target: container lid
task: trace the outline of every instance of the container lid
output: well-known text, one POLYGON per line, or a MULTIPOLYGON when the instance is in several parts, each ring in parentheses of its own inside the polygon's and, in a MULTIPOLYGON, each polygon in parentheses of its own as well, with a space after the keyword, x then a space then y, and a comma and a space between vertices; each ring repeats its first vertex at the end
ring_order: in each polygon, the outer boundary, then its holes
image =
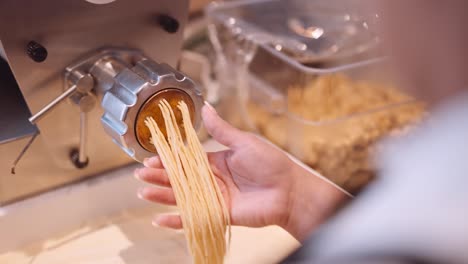
POLYGON ((206 10, 209 17, 231 29, 232 32, 261 44, 268 44, 298 61, 302 63, 310 63, 327 60, 336 60, 360 54, 376 47, 379 42, 379 38, 375 33, 375 28, 379 20, 379 15, 374 12, 364 11, 356 1, 320 0, 249 0, 213 5, 206 10))

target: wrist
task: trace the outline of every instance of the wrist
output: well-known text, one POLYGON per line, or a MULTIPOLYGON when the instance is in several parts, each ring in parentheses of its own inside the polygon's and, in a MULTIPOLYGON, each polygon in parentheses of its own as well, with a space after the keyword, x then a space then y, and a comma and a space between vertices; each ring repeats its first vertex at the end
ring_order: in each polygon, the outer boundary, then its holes
POLYGON ((321 224, 333 215, 349 198, 348 196, 328 182, 313 174, 294 163, 292 176, 293 178, 293 187, 291 193, 291 199, 288 220, 283 228, 301 242, 305 239, 321 224))

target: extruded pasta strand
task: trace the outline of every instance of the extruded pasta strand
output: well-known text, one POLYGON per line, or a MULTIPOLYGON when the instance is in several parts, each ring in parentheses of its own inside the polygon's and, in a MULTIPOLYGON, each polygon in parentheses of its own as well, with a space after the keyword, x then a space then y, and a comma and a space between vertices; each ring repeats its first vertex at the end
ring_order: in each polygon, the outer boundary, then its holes
POLYGON ((181 113, 186 141, 184 141, 172 108, 166 100, 162 100, 159 104, 162 113, 167 134, 166 138, 155 121, 151 116, 144 121, 151 133, 151 141, 155 147, 167 172, 179 209, 186 238, 191 255, 195 264, 222 264, 227 251, 226 230, 229 242, 231 235, 230 226, 230 216, 221 191, 217 183, 215 175, 212 171, 207 157, 192 125, 189 111, 187 105, 181 100, 176 107, 181 113))

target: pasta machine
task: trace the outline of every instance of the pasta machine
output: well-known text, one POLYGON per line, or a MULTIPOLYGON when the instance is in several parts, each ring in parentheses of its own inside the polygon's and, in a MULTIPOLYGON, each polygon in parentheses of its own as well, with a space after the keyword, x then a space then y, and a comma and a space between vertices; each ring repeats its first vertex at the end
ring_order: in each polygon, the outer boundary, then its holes
POLYGON ((1 93, 0 112, 0 204, 106 171, 131 162, 132 158, 139 161, 156 153, 143 120, 151 114, 159 122, 162 118, 157 103, 166 98, 174 108, 180 99, 189 105, 195 127, 200 123, 200 112, 203 101, 200 91, 190 79, 175 69, 182 43, 182 32, 187 20, 188 0, 74 0, 70 1, 52 0, 33 1, 23 0, 0 0, 0 71, 0 89, 1 93), (9 175, 10 167, 26 144, 29 148, 24 154, 15 175, 9 175))

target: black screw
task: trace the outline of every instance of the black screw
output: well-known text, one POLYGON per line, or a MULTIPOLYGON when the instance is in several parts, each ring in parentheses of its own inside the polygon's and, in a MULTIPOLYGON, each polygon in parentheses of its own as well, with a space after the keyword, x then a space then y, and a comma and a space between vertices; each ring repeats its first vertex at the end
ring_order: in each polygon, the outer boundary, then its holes
POLYGON ((163 15, 158 15, 157 20, 157 21, 162 28, 169 33, 176 33, 179 29, 180 25, 178 21, 174 18, 168 15, 162 14, 163 15))
POLYGON ((45 61, 48 55, 47 49, 40 44, 34 41, 30 41, 27 45, 27 47, 26 51, 29 57, 34 61, 39 63, 45 61))
POLYGON ((79 159, 79 150, 77 149, 72 149, 72 151, 70 153, 70 157, 72 162, 75 166, 76 168, 81 169, 82 169, 88 166, 89 162, 89 161, 88 157, 85 162, 80 162, 79 159))

